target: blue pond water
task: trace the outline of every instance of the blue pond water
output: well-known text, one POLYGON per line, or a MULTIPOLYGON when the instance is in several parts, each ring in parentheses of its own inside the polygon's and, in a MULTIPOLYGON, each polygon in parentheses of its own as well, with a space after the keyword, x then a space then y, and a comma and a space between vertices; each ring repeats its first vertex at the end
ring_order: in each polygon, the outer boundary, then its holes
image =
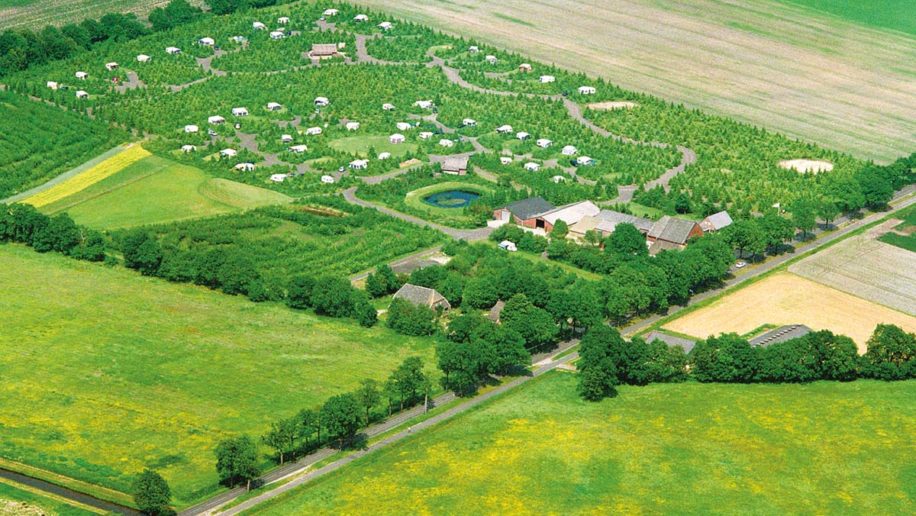
POLYGON ((467 206, 480 197, 479 193, 469 191, 457 190, 449 190, 432 194, 423 198, 422 201, 427 204, 441 208, 462 208, 467 206))

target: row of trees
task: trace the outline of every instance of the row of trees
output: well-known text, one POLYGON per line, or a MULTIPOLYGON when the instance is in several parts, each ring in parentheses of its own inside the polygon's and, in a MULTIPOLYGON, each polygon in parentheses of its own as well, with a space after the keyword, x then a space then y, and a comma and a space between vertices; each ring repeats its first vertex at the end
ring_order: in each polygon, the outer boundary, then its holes
POLYGON ((847 337, 834 334, 826 330, 810 333, 802 337, 764 347, 751 346, 747 339, 734 334, 725 334, 698 342, 688 356, 680 346, 670 347, 658 339, 648 344, 638 337, 626 342, 615 329, 604 326, 593 327, 583 338, 580 345, 579 376, 579 393, 588 401, 616 395, 616 386, 621 384, 638 385, 661 382, 683 381, 690 378, 703 382, 742 383, 768 382, 775 383, 797 383, 821 380, 849 381, 861 378, 896 380, 916 378, 916 336, 892 325, 877 325, 868 343, 868 350, 863 356, 858 356, 856 344, 847 337))
POLYGON ((57 252, 74 258, 91 261, 101 261, 106 259, 104 239, 100 232, 79 226, 65 213, 49 217, 28 204, 14 204, 10 205, 0 204, 0 242, 15 242, 25 244, 40 252, 57 252))

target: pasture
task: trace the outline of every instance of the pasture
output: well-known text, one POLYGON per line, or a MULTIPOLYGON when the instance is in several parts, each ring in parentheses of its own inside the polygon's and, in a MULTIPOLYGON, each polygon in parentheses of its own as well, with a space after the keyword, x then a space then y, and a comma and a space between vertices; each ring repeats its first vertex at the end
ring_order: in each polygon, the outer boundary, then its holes
POLYGON ((790 266, 790 272, 869 301, 899 310, 912 316, 916 316, 916 255, 911 251, 882 242, 879 237, 888 233, 900 221, 893 219, 870 230, 866 233, 843 241, 790 266))
POLYGON ((406 356, 421 356, 432 371, 432 345, 428 339, 408 338, 383 328, 365 329, 353 322, 319 317, 272 304, 258 304, 198 287, 172 284, 123 269, 82 262, 55 255, 42 255, 22 246, 0 246, 0 312, 5 316, 0 336, 0 368, 4 380, 0 386, 0 453, 2 457, 117 490, 128 490, 132 476, 147 466, 158 469, 171 483, 177 505, 185 505, 216 490, 213 448, 220 439, 241 433, 259 436, 273 420, 322 403, 327 397, 353 388, 364 378, 384 379, 406 356))
POLYGON ((879 323, 895 324, 909 332, 916 332, 916 318, 791 273, 779 273, 722 297, 709 305, 689 313, 664 325, 665 329, 699 338, 732 332, 744 335, 764 325, 804 324, 815 330, 825 329, 848 336, 856 342, 860 353, 866 352, 865 343, 879 323))
POLYGON ((877 28, 896 30, 916 37, 916 15, 913 11, 913 4, 908 0, 873 0, 866 2, 855 0, 779 0, 783 3, 800 6, 847 20, 877 28))
POLYGON ((253 510, 258 514, 611 514, 659 514, 912 513, 916 504, 916 473, 911 460, 916 440, 916 383, 851 382, 845 383, 821 382, 805 385, 656 384, 645 387, 621 387, 617 397, 597 403, 583 401, 576 395, 576 376, 555 371, 507 395, 399 443, 357 460, 349 466, 253 510))
POLYGON ((42 493, 29 487, 0 478, 0 515, 7 516, 43 516, 47 515, 70 516, 87 516, 97 513, 87 507, 74 505, 70 502, 52 495, 42 493))
MULTIPOLYGON (((611 3, 603 0, 533 2, 514 0, 496 3, 483 0, 368 0, 364 3, 454 34, 472 37, 586 74, 602 77, 617 85, 734 118, 866 158, 889 160, 910 152, 916 128, 916 99, 910 86, 916 69, 912 58, 913 36, 859 25, 859 15, 849 15, 855 22, 776 0, 757 0, 750 2, 625 0, 611 3)), ((907 1, 859 2, 842 1, 836 9, 866 11, 876 2, 884 12, 913 24, 912 10, 901 7, 907 1)), ((803 4, 827 5, 828 1, 798 0, 803 4)))
POLYGON ((119 169, 117 173, 78 192, 43 206, 43 211, 50 213, 66 211, 79 223, 93 228, 114 229, 210 216, 262 206, 292 202, 291 198, 278 192, 221 178, 212 178, 197 168, 148 154, 145 158, 119 169))

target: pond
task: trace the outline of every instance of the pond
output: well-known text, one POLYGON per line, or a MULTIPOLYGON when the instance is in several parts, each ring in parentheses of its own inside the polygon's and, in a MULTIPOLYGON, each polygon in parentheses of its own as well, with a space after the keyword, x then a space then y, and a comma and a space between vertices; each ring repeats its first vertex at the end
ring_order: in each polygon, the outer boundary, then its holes
POLYGON ((422 198, 422 202, 440 208, 462 208, 467 206, 480 197, 480 193, 464 190, 447 190, 449 191, 438 192, 422 198))

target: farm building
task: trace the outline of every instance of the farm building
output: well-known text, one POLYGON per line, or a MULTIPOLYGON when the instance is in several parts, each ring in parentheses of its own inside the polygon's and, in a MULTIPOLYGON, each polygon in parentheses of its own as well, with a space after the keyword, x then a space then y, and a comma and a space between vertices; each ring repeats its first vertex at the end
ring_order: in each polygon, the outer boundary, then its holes
POLYGON ((266 105, 266 109, 269 111, 278 111, 282 109, 282 105, 276 102, 268 102, 266 105))
POLYGON ((336 16, 339 12, 339 10, 334 8, 328 8, 330 9, 326 9, 323 13, 323 16, 327 17, 336 16))
POLYGON ((140 54, 136 56, 136 61, 141 63, 145 63, 150 61, 151 60, 151 56, 144 54, 140 54))
POLYGON ((255 169, 255 165, 253 163, 247 162, 243 162, 245 163, 239 163, 234 166, 235 170, 242 171, 252 171, 255 169))
POLYGON ((267 28, 265 24, 259 21, 254 21, 252 24, 252 28, 255 30, 266 30, 266 27, 267 28))
POLYGON ((578 151, 576 147, 572 145, 567 145, 562 148, 561 153, 562 155, 567 156, 574 156, 578 151))
POLYGON ((353 20, 356 22, 366 22, 370 19, 367 15, 363 14, 358 14, 354 16, 353 20))
POLYGON ((434 103, 430 100, 419 100, 414 103, 414 106, 418 107, 422 109, 432 109, 434 103))
POLYGON ((113 71, 117 69, 118 69, 119 66, 117 62, 110 62, 105 64, 105 68, 109 71, 113 71))
POLYGON ((461 156, 450 156, 446 158, 441 167, 443 173, 455 175, 465 175, 467 172, 469 158, 465 155, 461 156))
POLYGON ((508 251, 513 252, 517 251, 517 247, 516 244, 508 240, 504 240, 499 243, 498 247, 501 249, 508 251))
POLYGON ((330 58, 335 57, 339 54, 338 49, 338 45, 334 43, 317 43, 312 45, 311 50, 309 53, 310 57, 317 58, 330 58))
POLYGON ((75 77, 75 78, 80 80, 84 80, 88 77, 88 73, 83 71, 78 71, 74 73, 75 77))
POLYGON ((351 121, 351 122, 346 122, 345 127, 347 131, 355 131, 359 129, 360 128, 360 124, 359 122, 351 121))
POLYGON ((462 125, 466 127, 472 127, 476 126, 477 123, 475 119, 470 118, 466 118, 462 120, 462 125))
POLYGON ((57 82, 53 81, 47 81, 46 86, 51 89, 54 90, 58 90, 59 86, 59 84, 57 82))
POLYGON ((434 289, 406 283, 393 296, 394 299, 402 299, 412 304, 419 306, 423 306, 435 310, 439 309, 446 310, 451 308, 450 304, 447 299, 434 289))
POLYGON ((333 176, 329 175, 322 175, 320 179, 321 182, 325 184, 331 184, 335 183, 335 180, 333 176))
POLYGON ((468 49, 468 53, 473 54, 479 53, 479 47, 477 46, 470 46, 468 49))
POLYGON ((527 140, 530 136, 530 134, 526 132, 522 131, 517 133, 516 134, 516 138, 519 140, 527 140))
POLYGON ((289 24, 290 20, 289 17, 283 16, 282 16, 277 19, 277 23, 281 25, 285 25, 289 24))
POLYGON ((731 225, 733 221, 727 211, 720 211, 705 218, 700 224, 701 229, 705 232, 713 232, 721 230, 731 225))
POLYGON ((386 160, 391 158, 391 153, 389 152, 382 152, 378 154, 377 159, 380 160, 386 160))
POLYGON ((224 157, 233 157, 237 155, 237 151, 231 148, 227 148, 220 151, 220 155, 224 157))
POLYGON ((650 220, 623 213, 610 210, 601 210, 597 215, 584 217, 574 224, 570 225, 569 230, 568 238, 575 240, 579 240, 583 238, 588 231, 596 231, 603 239, 613 233, 619 224, 626 223, 634 225, 643 235, 647 234, 652 227, 654 223, 650 220))
POLYGON ((774 344, 791 340, 802 337, 812 332, 811 328, 800 324, 793 324, 780 327, 754 338, 749 341, 752 346, 767 347, 774 344))
POLYGON ((650 253, 655 254, 663 250, 670 249, 681 249, 686 246, 687 242, 690 238, 701 236, 703 232, 698 223, 689 220, 668 216, 666 215, 654 223, 647 235, 647 241, 650 246, 650 253))
POLYGON ((181 52, 180 48, 172 46, 168 47, 166 47, 165 51, 167 54, 174 55, 180 54, 181 52))
POLYGON ((513 158, 508 156, 500 156, 500 161, 502 165, 508 165, 512 163, 513 162, 513 158))
POLYGON ((283 182, 288 176, 288 174, 273 174, 269 177, 270 181, 278 183, 283 182))
POLYGON ((321 135, 323 131, 321 127, 310 127, 306 129, 305 134, 309 136, 312 136, 321 135))
POLYGON ((450 148, 454 146, 454 141, 453 141, 449 139, 440 139, 438 143, 440 147, 450 148))
POLYGON ((209 124, 213 124, 215 125, 224 123, 225 121, 224 117, 217 115, 212 116, 208 117, 208 122, 209 124))
POLYGON ((246 107, 236 107, 231 110, 233 116, 238 116, 236 117, 244 116, 248 116, 249 113, 246 107))
POLYGON ((552 75, 543 75, 539 77, 539 82, 543 84, 551 83, 555 82, 555 77, 552 75))
POLYGON ((392 104, 388 103, 384 103, 382 106, 383 111, 392 111, 396 109, 396 107, 392 104))
POLYGON ((493 216, 495 220, 511 221, 518 225, 531 228, 536 226, 536 217, 542 213, 555 209, 553 205, 541 197, 532 197, 522 200, 516 201, 494 211, 493 216))
POLYGON ((357 159, 359 160, 354 160, 349 163, 349 168, 356 170, 361 170, 366 169, 368 165, 368 161, 363 159, 357 159))
POLYGON ((76 98, 81 99, 85 99, 89 97, 89 93, 83 90, 77 90, 75 94, 76 98))
POLYGON ((281 135, 281 142, 284 143, 291 143, 293 140, 293 136, 288 134, 285 134, 281 135))
POLYGON ((400 131, 405 131, 409 130, 413 128, 413 125, 409 123, 405 122, 400 122, 396 123, 396 128, 400 131))
POLYGON ((389 136, 389 142, 392 144, 399 144, 404 143, 405 139, 404 135, 399 133, 396 133, 389 136))
POLYGON ((199 131, 199 127, 196 125, 190 125, 190 124, 184 126, 184 132, 187 133, 196 133, 199 131))
POLYGON ((513 127, 510 125, 502 125, 496 129, 497 133, 505 134, 509 134, 513 132, 513 127))
POLYGON ((215 45, 215 41, 213 38, 207 37, 203 37, 198 40, 198 44, 202 46, 213 46, 215 45))
POLYGON ((303 144, 298 144, 300 145, 296 145, 289 147, 289 150, 294 153, 303 153, 307 151, 307 146, 303 144))
POLYGON ((518 70, 522 73, 528 73, 532 71, 532 65, 528 63, 522 63, 521 65, 520 63, 518 70))
POLYGON ((196 146, 189 144, 184 144, 186 145, 182 145, 181 150, 182 152, 187 153, 193 152, 196 151, 196 146))
POLYGON ((548 148, 552 145, 552 141, 548 139, 544 138, 536 140, 536 145, 541 148, 548 148))
POLYGON ((385 21, 378 24, 378 27, 384 31, 387 31, 393 28, 393 24, 391 22, 385 21))
POLYGON ((433 133, 430 131, 423 131, 418 134, 418 137, 422 140, 428 140, 433 137, 433 133))
POLYGON ((585 200, 577 203, 569 204, 541 214, 536 217, 535 228, 542 228, 548 233, 552 231, 554 226, 558 220, 562 220, 571 226, 579 222, 585 217, 590 216, 594 216, 600 213, 601 209, 590 201, 585 200))
POLYGON ((539 171, 540 167, 540 164, 533 162, 529 162, 524 164, 524 168, 526 171, 535 172, 539 171))
POLYGON ((325 107, 329 105, 330 103, 329 99, 325 97, 321 96, 314 98, 314 105, 318 107, 325 107))
POLYGON ((595 88, 591 86, 580 86, 578 89, 578 93, 582 95, 592 95, 596 93, 596 88, 595 88))
POLYGON ((575 161, 577 166, 589 166, 593 164, 594 160, 588 156, 580 156, 582 157, 578 157, 575 161))
POLYGON ((285 34, 283 31, 275 30, 276 31, 271 31, 269 34, 270 39, 275 40, 285 39, 285 34))
POLYGON ((486 62, 492 65, 493 65, 497 64, 498 60, 495 55, 486 55, 485 58, 486 62))

